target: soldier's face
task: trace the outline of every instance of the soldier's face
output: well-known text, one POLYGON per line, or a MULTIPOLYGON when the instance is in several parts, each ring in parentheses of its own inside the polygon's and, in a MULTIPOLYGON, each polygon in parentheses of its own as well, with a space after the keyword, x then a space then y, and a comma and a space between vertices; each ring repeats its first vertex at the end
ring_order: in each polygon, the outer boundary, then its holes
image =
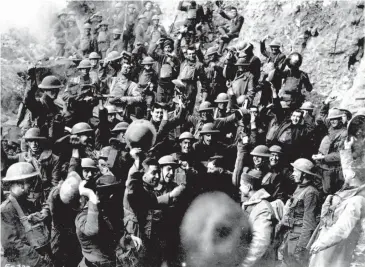
POLYGON ((208 112, 206 111, 201 111, 200 113, 200 117, 202 121, 207 121, 208 119, 208 112))
POLYGON ((101 28, 102 31, 107 31, 108 28, 107 25, 102 25, 101 28))
POLYGON ((144 65, 144 69, 148 70, 148 71, 152 69, 152 65, 148 64, 146 65, 144 65))
POLYGON ((203 141, 205 145, 211 145, 212 143, 212 135, 210 134, 204 134, 203 137, 203 141))
POLYGON ((94 168, 83 168, 82 170, 83 178, 88 181, 91 180, 95 180, 98 173, 98 170, 94 168))
POLYGON ((29 147, 32 152, 37 153, 41 151, 42 149, 41 142, 38 140, 30 140, 27 142, 29 147))
POLYGON ((231 11, 231 15, 234 19, 237 15, 237 10, 236 9, 232 9, 231 11))
POLYGON ((330 123, 333 128, 337 128, 339 126, 340 122, 341 119, 332 119, 331 118, 330 123))
POLYGON ((87 76, 89 74, 90 70, 91 69, 84 68, 79 70, 81 71, 80 72, 81 76, 87 76))
POLYGON ((100 170, 101 174, 106 175, 110 173, 110 172, 107 162, 106 163, 105 159, 99 159, 98 162, 98 167, 100 170))
POLYGON ((108 122, 112 124, 115 124, 116 122, 116 115, 118 114, 114 113, 109 113, 108 116, 108 122))
POLYGON ((153 23, 153 25, 157 26, 159 24, 159 20, 156 19, 152 21, 153 23))
POLYGON ((98 65, 99 60, 97 59, 91 59, 90 61, 92 66, 94 67, 98 65))
POLYGON ((207 165, 207 173, 214 173, 218 172, 218 168, 215 166, 213 162, 209 162, 207 165))
POLYGON ((82 135, 78 138, 80 138, 80 144, 84 147, 93 147, 92 137, 89 135, 82 135))
POLYGON ((294 169, 294 170, 292 174, 292 176, 294 180, 295 183, 297 184, 301 184, 302 180, 302 172, 299 170, 295 168, 294 169))
POLYGON ((118 141, 119 141, 124 144, 126 143, 125 138, 125 132, 123 131, 124 132, 120 132, 117 136, 118 141))
POLYGON ((226 110, 228 103, 218 103, 218 109, 222 110, 226 110))
POLYGON ((59 89, 53 89, 49 90, 45 90, 44 93, 47 95, 53 100, 57 99, 59 93, 59 89))
POLYGON ((258 156, 253 156, 253 162, 255 166, 261 166, 263 162, 263 158, 258 156))
POLYGON ((147 2, 145 6, 146 11, 147 10, 151 10, 152 6, 153 5, 149 2, 147 2))
POLYGON ((156 122, 160 122, 162 120, 163 116, 163 109, 161 108, 154 108, 152 112, 151 110, 152 120, 156 122))
POLYGON ((122 66, 121 71, 123 75, 128 75, 130 73, 131 69, 131 65, 129 64, 124 63, 122 66))
POLYGON ((348 120, 347 116, 348 115, 344 114, 342 116, 342 122, 343 124, 347 124, 348 120))
POLYGON ((189 50, 188 48, 186 57, 189 61, 194 62, 196 61, 196 54, 195 50, 189 50))
POLYGON ((158 166, 150 165, 147 170, 143 176, 143 181, 149 185, 153 187, 157 186, 158 183, 160 178, 160 170, 158 166))
POLYGON ((174 176, 175 170, 172 166, 168 165, 164 166, 163 165, 161 172, 162 172, 162 176, 165 183, 169 183, 173 180, 174 176))
POLYGON ((279 54, 280 50, 281 49, 277 46, 271 46, 271 52, 275 55, 279 54))
POLYGON ((164 52, 167 53, 171 53, 172 51, 172 47, 170 45, 166 45, 164 48, 164 52))
POLYGON ((189 139, 185 139, 180 142, 181 152, 185 154, 187 154, 191 152, 192 146, 192 141, 189 139))
POLYGON ((269 160, 271 166, 275 166, 279 163, 280 155, 277 153, 271 153, 269 160))
POLYGON ((291 120, 293 125, 295 125, 299 124, 302 118, 302 114, 299 112, 293 112, 291 116, 291 120))

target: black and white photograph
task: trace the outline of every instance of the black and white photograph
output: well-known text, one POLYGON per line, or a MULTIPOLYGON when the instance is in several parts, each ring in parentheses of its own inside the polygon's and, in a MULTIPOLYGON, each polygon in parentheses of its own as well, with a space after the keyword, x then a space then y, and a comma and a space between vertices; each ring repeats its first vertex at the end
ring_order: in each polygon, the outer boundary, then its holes
POLYGON ((365 267, 365 0, 98 0, 2 0, 0 6, 1 176, 0 267, 365 267))

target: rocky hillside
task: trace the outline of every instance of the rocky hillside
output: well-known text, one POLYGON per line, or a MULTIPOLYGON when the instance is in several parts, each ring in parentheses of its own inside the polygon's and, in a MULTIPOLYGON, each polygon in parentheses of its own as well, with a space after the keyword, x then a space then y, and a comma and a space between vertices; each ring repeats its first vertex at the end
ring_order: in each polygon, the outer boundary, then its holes
MULTIPOLYGON (((268 36, 267 43, 276 38, 282 42, 282 51, 288 54, 292 51, 302 52, 304 59, 302 69, 309 73, 311 81, 314 85, 314 90, 309 97, 313 102, 318 103, 329 95, 337 95, 337 103, 342 107, 355 111, 361 106, 365 106, 365 100, 354 100, 365 95, 364 26, 364 6, 365 0, 358 1, 352 0, 344 1, 324 0, 320 1, 310 0, 242 0, 238 1, 225 1, 226 6, 233 5, 237 7, 245 19, 244 25, 239 39, 252 42, 255 47, 255 53, 264 60, 259 51, 259 42, 263 37, 268 36)), ((27 65, 40 57, 52 56, 53 51, 51 31, 51 27, 47 33, 50 37, 46 43, 41 43, 25 29, 9 29, 8 33, 2 35, 1 74, 2 114, 13 116, 24 88, 23 84, 16 72, 26 69, 27 65)), ((161 22, 168 28, 178 14, 177 21, 183 21, 183 13, 176 11, 178 0, 171 1, 159 1, 164 15, 161 22)), ((105 2, 92 2, 99 8, 105 6, 106 10, 111 8, 111 1, 105 2)), ((219 24, 225 22, 218 14, 213 21, 219 24)), ((68 6, 77 5, 77 2, 70 2, 68 6)), ((206 1, 197 0, 201 3, 206 1)), ((6 120, 3 115, 2 121, 6 120)))

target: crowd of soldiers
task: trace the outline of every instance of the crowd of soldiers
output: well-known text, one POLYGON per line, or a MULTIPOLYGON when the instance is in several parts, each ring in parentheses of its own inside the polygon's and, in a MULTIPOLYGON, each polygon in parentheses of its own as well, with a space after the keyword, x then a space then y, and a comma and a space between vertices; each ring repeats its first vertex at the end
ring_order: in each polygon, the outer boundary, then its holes
POLYGON ((55 30, 57 56, 67 58, 72 62, 71 74, 68 78, 51 75, 40 77, 35 66, 28 70, 29 83, 22 106, 30 114, 21 125, 21 139, 2 140, 2 181, 1 228, 2 266, 100 267, 105 266, 283 266, 290 267, 365 266, 365 176, 364 172, 365 112, 360 110, 355 114, 333 106, 335 98, 331 96, 316 106, 308 100, 313 87, 307 73, 300 69, 303 59, 300 53, 292 52, 287 55, 280 50, 282 46, 276 38, 267 46, 265 37, 260 43, 260 50, 265 62, 255 55, 253 44, 247 41, 237 42, 244 20, 235 6, 226 6, 220 1, 198 4, 194 1, 181 1, 177 9, 188 17, 178 29, 169 28, 169 32, 160 24, 161 10, 158 4, 147 0, 140 12, 135 4, 117 2, 107 18, 101 10, 83 21, 81 33, 77 25, 81 18, 73 12, 61 12, 55 30), (221 17, 226 24, 217 24, 214 17, 221 17))

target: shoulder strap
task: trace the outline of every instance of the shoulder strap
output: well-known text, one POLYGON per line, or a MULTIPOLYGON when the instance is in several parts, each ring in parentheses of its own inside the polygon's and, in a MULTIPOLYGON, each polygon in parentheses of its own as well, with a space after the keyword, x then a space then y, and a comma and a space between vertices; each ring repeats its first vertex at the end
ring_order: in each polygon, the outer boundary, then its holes
POLYGON ((10 196, 8 197, 10 201, 16 210, 20 218, 25 217, 25 215, 18 202, 12 195, 8 195, 10 196))
POLYGON ((263 177, 262 182, 263 185, 267 183, 270 178, 273 174, 270 172, 269 172, 263 177))

